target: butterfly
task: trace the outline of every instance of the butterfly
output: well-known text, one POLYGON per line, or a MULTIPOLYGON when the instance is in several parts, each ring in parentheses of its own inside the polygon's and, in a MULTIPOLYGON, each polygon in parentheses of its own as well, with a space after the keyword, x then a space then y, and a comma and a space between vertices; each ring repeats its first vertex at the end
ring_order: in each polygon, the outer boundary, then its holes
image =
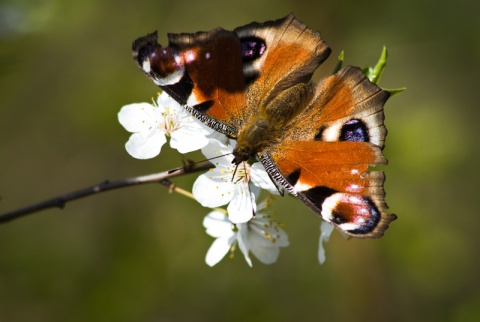
POLYGON ((382 153, 387 132, 383 122, 384 118, 383 107, 390 94, 368 80, 358 67, 347 66, 316 84, 310 82, 313 73, 332 51, 318 33, 309 28, 291 14, 282 19, 260 23, 254 22, 230 31, 218 28, 207 32, 168 34, 169 45, 165 48, 158 44, 156 32, 137 39, 132 46, 134 60, 151 80, 203 123, 237 141, 233 154, 236 165, 254 158, 261 162, 272 179, 280 186, 303 202, 326 221, 332 223, 348 235, 362 238, 382 236, 389 223, 396 219, 395 215, 386 213, 387 208, 383 185, 385 177, 382 171, 369 171, 369 167, 388 163, 382 153))

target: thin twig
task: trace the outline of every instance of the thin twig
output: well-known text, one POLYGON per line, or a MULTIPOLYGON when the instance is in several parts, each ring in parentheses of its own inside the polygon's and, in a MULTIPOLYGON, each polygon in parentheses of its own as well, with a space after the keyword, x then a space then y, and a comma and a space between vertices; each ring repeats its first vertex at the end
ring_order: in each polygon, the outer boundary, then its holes
POLYGON ((90 196, 102 192, 137 185, 151 183, 160 183, 172 189, 178 189, 168 180, 171 178, 186 174, 198 172, 207 170, 213 167, 210 163, 199 165, 196 163, 189 162, 184 167, 170 170, 154 174, 121 179, 114 181, 106 181, 102 183, 49 199, 32 205, 9 212, 0 215, 0 224, 3 224, 13 220, 45 209, 57 207, 59 208, 63 208, 67 202, 90 196))

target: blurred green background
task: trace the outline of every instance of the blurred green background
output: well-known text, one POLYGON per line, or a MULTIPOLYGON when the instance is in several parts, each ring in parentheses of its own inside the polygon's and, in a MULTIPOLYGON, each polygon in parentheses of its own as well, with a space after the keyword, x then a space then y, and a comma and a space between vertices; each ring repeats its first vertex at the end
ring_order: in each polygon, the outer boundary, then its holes
MULTIPOLYGON (((205 234, 201 223, 208 210, 179 195, 171 195, 160 185, 148 185, 110 192, 70 203, 64 210, 52 209, 0 226, 0 321, 478 321, 480 317, 479 209, 479 156, 478 77, 480 58, 480 2, 471 0, 449 1, 419 0, 395 1, 197 1, 175 0, 139 1, 106 1, 14 0, 0 2, 0 212, 6 211, 102 181, 162 171, 181 165, 182 156, 166 147, 160 157, 147 161, 134 160, 123 149, 129 134, 117 123, 117 113, 122 105, 149 100, 158 90, 138 69, 131 58, 131 41, 157 29, 164 44, 167 32, 192 32, 221 26, 229 30, 246 23, 280 18, 291 12, 310 27, 319 31, 334 51, 317 76, 330 73, 341 50, 346 51, 346 63, 363 66, 375 64, 383 45, 389 48, 388 66, 380 84, 385 88, 408 87, 407 91, 391 99, 386 106, 386 124, 389 130, 385 152, 388 160, 386 188, 388 205, 399 218, 380 240, 347 240, 335 232, 326 247, 327 261, 321 267, 316 260, 320 220, 302 203, 291 198, 279 198, 274 205, 289 234, 291 246, 282 250, 278 262, 270 267, 256 261, 250 269, 240 255, 209 268, 203 259, 213 239, 205 234)), ((179 186, 190 189, 196 175, 175 180, 179 186)))

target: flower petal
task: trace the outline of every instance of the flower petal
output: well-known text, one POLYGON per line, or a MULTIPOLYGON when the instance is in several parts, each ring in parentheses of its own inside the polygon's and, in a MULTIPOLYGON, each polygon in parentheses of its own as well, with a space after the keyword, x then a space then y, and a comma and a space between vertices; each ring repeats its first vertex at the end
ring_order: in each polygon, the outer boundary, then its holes
POLYGON ((154 115, 154 110, 156 107, 150 104, 146 103, 136 103, 123 106, 118 114, 118 119, 120 123, 127 131, 132 133, 144 131, 148 130, 156 121, 154 115))
MULTIPOLYGON (((275 245, 278 247, 285 247, 289 246, 289 241, 287 233, 282 229, 278 227, 277 228, 274 233, 278 234, 274 237, 276 238, 275 245)), ((271 234, 273 235, 272 232, 271 234)))
POLYGON ((268 216, 261 214, 257 214, 257 216, 249 222, 250 230, 248 243, 248 247, 255 256, 264 264, 271 264, 277 260, 280 252, 280 247, 285 247, 289 245, 288 237, 286 233, 279 227, 277 223, 271 220, 268 216))
POLYGON ((206 173, 199 176, 195 182, 192 191, 195 198, 202 206, 213 208, 227 204, 232 199, 235 186, 231 181, 225 181, 221 179, 224 177, 217 168, 215 168, 206 173))
POLYGON ((255 232, 258 237, 255 242, 263 246, 268 247, 285 247, 289 245, 288 235, 286 233, 283 229, 279 227, 277 223, 273 221, 269 218, 261 218, 262 214, 257 214, 256 218, 249 222, 252 236, 253 236, 255 232))
MULTIPOLYGON (((232 165, 231 164, 234 157, 231 154, 235 146, 235 141, 229 140, 225 143, 215 138, 218 136, 209 134, 210 140, 209 144, 202 148, 202 152, 207 159, 216 158, 223 163, 232 165), (222 158, 217 158, 220 156, 225 156, 222 158)), ((222 135, 221 138, 226 138, 226 136, 222 135)))
POLYGON ((219 211, 214 210, 205 217, 203 221, 203 225, 206 229, 207 234, 211 236, 216 238, 223 237, 229 237, 236 234, 232 229, 233 225, 225 214, 219 211))
POLYGON ((249 256, 248 237, 248 231, 249 233, 248 225, 247 223, 237 224, 238 231, 237 234, 237 240, 238 246, 241 251, 242 252, 247 263, 251 268, 252 266, 252 262, 249 256))
POLYGON ((160 109, 162 113, 167 111, 167 109, 169 109, 173 111, 173 112, 181 110, 185 110, 184 109, 181 105, 165 92, 162 91, 158 96, 157 101, 157 105, 160 109))
POLYGON ((242 182, 235 185, 235 189, 233 193, 233 197, 230 202, 227 208, 228 215, 231 222, 236 223, 243 223, 249 221, 253 216, 256 210, 255 195, 249 188, 248 184, 242 182))
POLYGON ((264 167, 261 162, 257 162, 252 165, 250 169, 251 181, 257 186, 263 189, 267 190, 271 193, 276 194, 280 194, 276 185, 275 185, 266 171, 264 167))
POLYGON ((250 249, 257 259, 261 262, 265 264, 271 264, 275 262, 278 258, 280 252, 280 248, 278 247, 273 246, 267 247, 254 242, 252 242, 250 246, 250 249))
POLYGON ((235 241, 235 236, 226 237, 218 238, 213 242, 208 251, 206 255, 205 262, 206 260, 207 265, 212 266, 216 265, 229 251, 232 245, 235 241))
POLYGON ((152 158, 156 156, 160 153, 161 148, 166 142, 166 138, 163 132, 162 132, 155 129, 147 131, 132 134, 127 142, 125 146, 128 153, 132 156, 138 159, 147 159, 152 158))
POLYGON ((170 146, 175 149, 177 149, 181 154, 186 153, 201 149, 206 146, 209 142, 207 135, 214 131, 203 124, 199 121, 195 119, 191 116, 180 121, 181 127, 175 131, 171 135, 170 146))
POLYGON ((209 139, 220 141, 222 145, 223 144, 229 146, 233 146, 232 148, 232 152, 235 145, 236 145, 236 141, 228 138, 226 135, 216 131, 213 131, 212 133, 208 135, 209 139))
POLYGON ((323 246, 323 242, 327 242, 333 230, 334 226, 326 221, 322 221, 320 228, 321 232, 319 242, 318 261, 319 259, 320 264, 324 263, 326 259, 325 254, 325 250, 323 246))

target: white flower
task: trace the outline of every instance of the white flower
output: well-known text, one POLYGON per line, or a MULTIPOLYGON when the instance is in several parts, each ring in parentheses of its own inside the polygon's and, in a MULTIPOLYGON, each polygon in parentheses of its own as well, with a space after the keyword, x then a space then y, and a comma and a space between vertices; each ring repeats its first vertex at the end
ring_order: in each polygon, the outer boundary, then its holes
MULTIPOLYGON (((280 247, 285 247, 289 245, 288 237, 284 230, 279 227, 277 222, 272 220, 269 215, 259 213, 247 223, 233 224, 222 211, 214 210, 205 217, 203 223, 207 233, 216 239, 208 250, 206 257, 206 262, 209 266, 213 266, 219 262, 230 251, 233 253, 237 245, 243 254, 249 266, 253 266, 249 254, 250 250, 258 260, 265 264, 272 264, 277 260, 280 251, 280 247)), ((266 207, 266 203, 261 203, 259 207, 260 211, 266 207)))
POLYGON ((148 159, 157 156, 160 152, 161 148, 166 142, 166 135, 171 137, 170 144, 172 148, 176 149, 181 153, 185 153, 200 149, 207 145, 209 141, 206 136, 214 131, 195 118, 173 99, 164 92, 158 97, 156 104, 143 103, 139 103, 123 106, 118 115, 119 122, 124 126, 127 131, 133 133, 126 144, 126 149, 129 154, 138 159, 148 159))
POLYGON ((213 208, 222 206, 229 203, 227 210, 228 212, 230 221, 234 223, 244 223, 251 219, 256 210, 255 198, 261 188, 266 189, 273 193, 278 193, 277 188, 271 180, 260 162, 255 163, 251 165, 246 162, 243 162, 237 166, 232 163, 233 157, 232 153, 236 141, 230 140, 225 144, 217 140, 211 140, 209 145, 202 149, 203 154, 214 163, 215 167, 208 172, 199 176, 194 184, 192 192, 196 200, 200 202, 203 206, 213 208), (253 184, 249 184, 250 179, 253 184))
POLYGON ((326 259, 325 254, 325 250, 323 244, 323 243, 328 241, 334 227, 333 225, 327 222, 322 220, 322 222, 320 226, 320 231, 321 231, 320 235, 319 244, 318 259, 321 265, 322 264, 324 263, 326 259))

